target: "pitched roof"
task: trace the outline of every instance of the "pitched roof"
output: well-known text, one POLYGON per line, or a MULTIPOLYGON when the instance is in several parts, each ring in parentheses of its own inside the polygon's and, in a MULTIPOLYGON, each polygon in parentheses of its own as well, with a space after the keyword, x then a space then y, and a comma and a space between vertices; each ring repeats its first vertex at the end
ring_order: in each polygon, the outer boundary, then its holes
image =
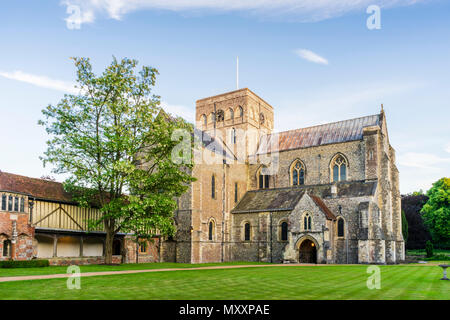
POLYGON ((366 127, 380 125, 380 114, 358 118, 298 129, 263 136, 257 154, 262 154, 270 152, 283 151, 293 149, 312 147, 321 145, 337 143, 360 140, 363 139, 363 129, 366 127), (275 142, 278 137, 278 143, 275 142))
POLYGON ((62 202, 72 203, 73 201, 71 195, 64 190, 62 183, 47 180, 28 177, 4 172, 0 172, 0 191, 25 194, 33 197, 39 199, 62 202))
POLYGON ((325 204, 322 200, 322 199, 316 196, 312 195, 310 195, 311 198, 315 203, 321 210, 324 213, 328 220, 336 220, 336 217, 332 212, 325 204))
POLYGON ((293 188, 290 189, 265 189, 248 191, 237 205, 231 212, 234 213, 267 212, 274 211, 292 211, 304 193, 304 190, 293 188))

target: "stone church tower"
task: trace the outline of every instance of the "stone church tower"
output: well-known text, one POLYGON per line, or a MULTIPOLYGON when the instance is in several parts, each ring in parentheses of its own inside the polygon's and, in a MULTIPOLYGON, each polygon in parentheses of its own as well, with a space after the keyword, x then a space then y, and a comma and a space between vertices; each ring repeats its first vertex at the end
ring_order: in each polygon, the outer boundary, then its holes
POLYGON ((379 114, 327 124, 273 134, 274 108, 247 88, 198 100, 196 104, 196 138, 201 142, 196 154, 193 175, 197 180, 191 184, 190 190, 178 200, 179 208, 175 215, 177 234, 175 238, 162 242, 161 255, 163 261, 199 263, 227 261, 305 262, 314 263, 395 263, 404 259, 404 245, 401 228, 399 177, 395 162, 395 152, 389 142, 385 112, 382 110, 379 114), (267 171, 268 165, 262 160, 268 157, 278 164, 267 171))

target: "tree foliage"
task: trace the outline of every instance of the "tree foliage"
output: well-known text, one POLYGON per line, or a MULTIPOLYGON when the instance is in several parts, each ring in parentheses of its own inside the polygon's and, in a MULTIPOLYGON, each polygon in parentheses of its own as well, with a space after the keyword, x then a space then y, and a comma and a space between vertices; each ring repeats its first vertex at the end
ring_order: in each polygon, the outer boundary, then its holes
POLYGON ((426 195, 403 195, 401 203, 402 208, 402 212, 404 212, 408 225, 408 238, 409 239, 405 240, 407 249, 424 249, 425 247, 426 241, 432 239, 427 227, 424 224, 422 216, 420 212, 423 207, 423 205, 427 202, 428 198, 426 195))
POLYGON ((431 189, 427 191, 428 200, 421 210, 424 220, 430 231, 434 244, 440 247, 444 247, 450 245, 450 178, 442 178, 434 183, 431 189))
POLYGON ((188 183, 193 180, 189 172, 191 164, 178 164, 171 160, 172 149, 180 141, 172 141, 172 133, 180 128, 192 131, 192 127, 181 119, 167 116, 160 107, 160 97, 152 94, 158 70, 145 66, 137 72, 137 61, 125 58, 119 61, 114 57, 111 64, 99 75, 94 74, 90 60, 86 58, 73 58, 77 71, 77 86, 80 90, 79 95, 66 95, 56 106, 50 105, 42 111, 46 119, 40 121, 50 136, 42 161, 53 165, 55 173, 69 175, 64 186, 82 206, 98 206, 102 214, 101 220, 91 221, 91 226, 104 225, 106 232, 106 263, 111 263, 113 238, 117 232, 138 232, 140 236, 152 237, 157 229, 161 235, 171 235, 175 232, 172 216, 176 208, 176 198, 187 190, 188 183))
POLYGON ((405 213, 402 209, 401 213, 402 221, 402 230, 403 238, 405 242, 405 244, 408 240, 408 222, 405 215, 405 213))

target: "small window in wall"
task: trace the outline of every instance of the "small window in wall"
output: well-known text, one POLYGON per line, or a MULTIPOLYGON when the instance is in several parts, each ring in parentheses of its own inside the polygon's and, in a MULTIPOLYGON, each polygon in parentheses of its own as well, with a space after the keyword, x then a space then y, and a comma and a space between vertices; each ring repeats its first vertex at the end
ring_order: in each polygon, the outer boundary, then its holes
POLYGON ((1 209, 2 211, 6 211, 7 203, 7 196, 4 194, 2 194, 1 203, 1 209))
POLYGON ((215 224, 213 220, 210 220, 209 225, 208 236, 208 240, 212 241, 214 238, 215 224))
POLYGON ((287 241, 288 239, 288 223, 286 222, 282 222, 280 226, 281 230, 280 239, 282 241, 287 241))
POLYGON ((4 240, 3 243, 3 257, 8 257, 10 256, 11 246, 11 241, 9 240, 4 240))
POLYGON ((344 219, 342 218, 338 218, 338 224, 337 229, 338 229, 337 231, 338 237, 344 237, 344 219))
POLYGON ((311 230, 311 216, 308 212, 307 214, 305 214, 303 223, 304 225, 304 230, 311 230))
POLYGON ((236 144, 236 129, 234 128, 232 128, 231 133, 231 142, 232 144, 236 144))
POLYGON ((14 197, 14 211, 18 212, 19 210, 19 199, 18 197, 14 197))
POLYGON ((214 200, 215 198, 215 177, 216 176, 212 175, 211 180, 211 196, 214 200))
POLYGON ((13 211, 13 197, 10 195, 8 198, 8 211, 13 211))
POLYGON ((246 222, 248 223, 245 223, 244 228, 244 240, 246 241, 250 241, 250 237, 251 233, 250 223, 246 222))
POLYGON ((144 241, 140 242, 140 244, 139 249, 140 253, 147 253, 148 251, 148 243, 147 241, 144 241))
POLYGON ((270 187, 269 179, 269 175, 263 175, 262 172, 262 167, 259 171, 258 177, 259 183, 259 189, 266 189, 270 187))
POLYGON ((234 198, 234 202, 237 203, 238 201, 238 184, 239 183, 235 182, 234 198))

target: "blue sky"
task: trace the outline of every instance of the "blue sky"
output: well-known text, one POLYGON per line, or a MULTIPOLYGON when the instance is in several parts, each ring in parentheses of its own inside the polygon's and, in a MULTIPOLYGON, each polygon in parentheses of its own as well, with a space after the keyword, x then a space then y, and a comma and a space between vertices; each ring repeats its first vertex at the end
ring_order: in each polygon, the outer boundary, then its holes
POLYGON ((45 106, 59 101, 75 79, 75 70, 69 56, 90 57, 95 69, 99 72, 110 63, 112 56, 136 58, 143 64, 155 67, 160 71, 155 90, 168 110, 192 121, 196 99, 236 89, 236 55, 240 63, 240 87, 248 87, 272 105, 275 110, 275 128, 280 131, 378 113, 383 102, 387 116, 390 141, 396 150, 402 193, 429 188, 432 182, 450 173, 449 85, 450 63, 450 2, 442 0, 386 0, 382 1, 348 0, 336 1, 288 0, 270 1, 264 0, 230 1, 202 0, 132 0, 69 0, 65 1, 24 1, 2 2, 0 13, 0 98, 2 150, 0 158, 0 170, 36 177, 51 173, 49 168, 44 168, 39 158, 45 149, 46 133, 37 123, 45 106), (368 30, 366 7, 375 3, 381 7, 381 29, 368 30), (80 29, 70 29, 66 21, 71 15, 65 10, 74 5, 80 9, 80 29), (298 52, 310 52, 308 61, 298 52))

